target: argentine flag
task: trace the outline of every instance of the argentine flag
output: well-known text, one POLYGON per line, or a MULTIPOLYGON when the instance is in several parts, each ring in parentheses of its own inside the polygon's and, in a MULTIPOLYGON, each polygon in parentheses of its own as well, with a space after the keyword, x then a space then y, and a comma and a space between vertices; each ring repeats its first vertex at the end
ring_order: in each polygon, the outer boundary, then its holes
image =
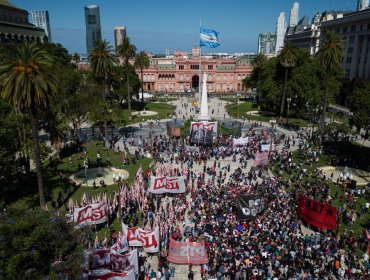
POLYGON ((215 48, 219 46, 220 45, 218 37, 218 32, 214 30, 200 27, 200 47, 204 46, 212 48, 215 48))

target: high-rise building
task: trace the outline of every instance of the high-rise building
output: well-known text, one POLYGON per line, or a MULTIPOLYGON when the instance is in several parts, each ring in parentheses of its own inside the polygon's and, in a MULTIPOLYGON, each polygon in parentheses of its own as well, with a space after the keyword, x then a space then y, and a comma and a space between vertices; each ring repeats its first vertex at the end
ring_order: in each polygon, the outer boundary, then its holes
POLYGON ((278 54, 281 50, 281 49, 284 45, 284 38, 286 31, 286 25, 285 16, 285 12, 281 12, 278 18, 276 26, 276 41, 275 54, 278 54))
POLYGON ((118 26, 114 28, 114 35, 115 45, 115 49, 117 49, 117 47, 123 43, 123 40, 126 36, 126 27, 124 26, 118 26))
POLYGON ((100 15, 100 11, 99 6, 95 5, 88 5, 86 6, 85 7, 85 11, 86 33, 86 41, 87 53, 88 53, 96 46, 96 42, 101 39, 101 30, 100 15))
POLYGON ((43 28, 48 38, 48 42, 52 42, 50 24, 49 15, 48 11, 31 11, 32 19, 33 24, 38 27, 43 28))
POLYGON ((260 33, 258 39, 258 52, 267 56, 271 56, 275 55, 276 39, 276 34, 274 33, 260 33))
POLYGON ((369 7, 369 0, 358 0, 357 5, 357 11, 363 10, 369 7))
POLYGON ((299 4, 298 2, 294 2, 292 7, 290 11, 289 27, 293 27, 297 25, 298 24, 298 20, 299 4))

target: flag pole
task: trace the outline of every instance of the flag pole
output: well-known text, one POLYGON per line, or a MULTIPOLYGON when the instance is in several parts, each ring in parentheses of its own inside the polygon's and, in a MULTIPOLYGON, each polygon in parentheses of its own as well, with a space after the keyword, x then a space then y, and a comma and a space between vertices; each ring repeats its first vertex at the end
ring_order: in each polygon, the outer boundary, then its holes
MULTIPOLYGON (((199 83, 198 87, 199 93, 199 102, 201 106, 201 76, 202 78, 201 73, 201 46, 199 41, 199 83)), ((200 20, 200 29, 201 27, 201 18, 200 20)))

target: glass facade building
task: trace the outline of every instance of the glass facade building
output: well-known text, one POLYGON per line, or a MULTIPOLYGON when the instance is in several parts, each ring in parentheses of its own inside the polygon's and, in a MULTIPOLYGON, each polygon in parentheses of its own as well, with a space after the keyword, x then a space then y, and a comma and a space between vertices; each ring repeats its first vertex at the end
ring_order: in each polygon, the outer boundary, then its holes
POLYGON ((87 53, 88 53, 93 49, 95 48, 96 44, 97 41, 101 39, 101 30, 100 15, 100 11, 99 6, 95 5, 88 5, 86 6, 85 7, 85 12, 86 34, 86 43, 87 53))
POLYGON ((48 42, 52 42, 50 24, 49 15, 48 11, 45 11, 39 10, 37 11, 31 11, 32 21, 34 25, 43 29, 44 29, 45 32, 48 38, 48 42))

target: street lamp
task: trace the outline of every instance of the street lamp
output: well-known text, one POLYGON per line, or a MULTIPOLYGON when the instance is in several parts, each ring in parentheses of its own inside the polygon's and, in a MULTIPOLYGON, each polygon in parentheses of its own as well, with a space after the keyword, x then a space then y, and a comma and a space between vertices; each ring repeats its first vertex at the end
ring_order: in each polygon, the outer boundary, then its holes
POLYGON ((272 148, 273 139, 274 135, 274 128, 276 123, 276 119, 270 119, 269 123, 270 123, 272 129, 271 134, 270 147, 269 152, 269 156, 270 156, 272 148))
POLYGON ((289 115, 290 103, 292 99, 289 97, 287 99, 287 116, 286 123, 288 124, 289 119, 289 115))
POLYGON ((150 129, 150 144, 151 154, 153 158, 153 128, 154 120, 150 119, 149 118, 148 122, 150 129))
POLYGON ((239 104, 240 99, 239 101, 241 94, 239 93, 237 93, 237 100, 238 110, 237 117, 239 120, 239 114, 240 110, 239 107, 240 107, 239 104))

